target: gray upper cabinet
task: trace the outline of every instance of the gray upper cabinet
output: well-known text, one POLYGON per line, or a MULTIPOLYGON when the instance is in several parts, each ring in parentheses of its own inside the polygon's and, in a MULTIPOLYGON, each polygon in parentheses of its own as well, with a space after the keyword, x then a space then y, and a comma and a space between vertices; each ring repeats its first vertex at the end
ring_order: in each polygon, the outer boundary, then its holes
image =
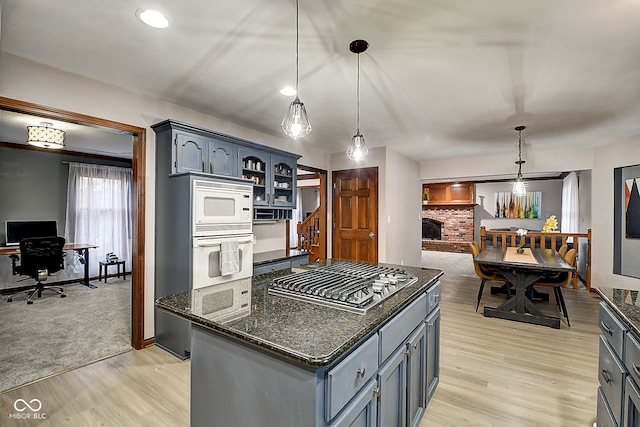
POLYGON ((173 144, 175 148, 173 154, 172 173, 193 172, 205 172, 208 160, 208 139, 196 135, 184 134, 186 133, 176 132, 173 144))
POLYGON ((208 147, 208 172, 213 174, 237 177, 239 176, 237 167, 238 149, 237 145, 227 142, 215 140, 210 140, 208 147))
POLYGON ((242 172, 242 177, 254 181, 254 207, 263 207, 289 209, 295 209, 296 205, 297 173, 297 155, 290 155, 276 154, 253 148, 239 148, 239 154, 240 162, 239 167, 242 172))
POLYGON ((237 167, 238 147, 231 143, 208 138, 201 136, 180 132, 175 132, 172 173, 199 172, 236 177, 237 175, 237 167))
POLYGON ((249 179, 254 183, 254 219, 291 219, 291 210, 296 208, 296 180, 298 155, 258 144, 238 138, 172 120, 166 120, 151 126, 156 133, 156 170, 158 174, 202 173, 249 179))

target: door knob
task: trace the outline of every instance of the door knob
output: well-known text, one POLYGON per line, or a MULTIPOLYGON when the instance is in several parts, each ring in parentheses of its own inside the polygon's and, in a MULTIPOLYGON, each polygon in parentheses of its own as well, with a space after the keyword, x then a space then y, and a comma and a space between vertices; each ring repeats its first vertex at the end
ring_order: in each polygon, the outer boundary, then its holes
POLYGON ((373 238, 375 237, 375 233, 371 232, 369 234, 369 238, 373 238))

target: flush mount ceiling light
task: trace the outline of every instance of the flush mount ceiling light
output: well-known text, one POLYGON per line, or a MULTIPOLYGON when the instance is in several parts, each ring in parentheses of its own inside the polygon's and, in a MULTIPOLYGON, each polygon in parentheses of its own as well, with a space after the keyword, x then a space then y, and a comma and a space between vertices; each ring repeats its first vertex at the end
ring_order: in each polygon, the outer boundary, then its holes
POLYGON ((65 147, 65 131, 51 127, 53 123, 41 122, 39 126, 27 126, 27 142, 28 144, 44 148, 55 149, 61 149, 65 147))
POLYGON ((167 19, 161 12, 154 10, 138 10, 137 14, 140 20, 147 25, 156 28, 166 28, 169 24, 167 19))
POLYGON ((305 136, 311 132, 311 127, 304 104, 300 100, 298 94, 299 58, 299 11, 298 0, 296 0, 296 72, 295 87, 296 97, 290 105, 288 110, 281 124, 281 126, 286 134, 293 139, 296 140, 305 136))
POLYGON ((349 47, 351 52, 356 53, 358 58, 357 65, 357 117, 356 134, 352 137, 352 141, 347 151, 347 156, 352 160, 359 162, 368 154, 368 150, 365 144, 364 136, 360 133, 359 124, 360 94, 360 54, 368 49, 368 42, 364 40, 355 40, 351 42, 349 47))
POLYGON ((280 91, 281 94, 285 96, 293 96, 297 93, 295 89, 289 86, 285 87, 283 87, 280 91))
POLYGON ((522 160, 521 150, 522 140, 522 132, 525 128, 525 126, 518 126, 514 129, 518 132, 518 161, 514 162, 518 165, 518 171, 517 178, 513 186, 512 193, 516 196, 522 196, 526 195, 526 189, 525 184, 522 177, 521 168, 525 161, 522 160))

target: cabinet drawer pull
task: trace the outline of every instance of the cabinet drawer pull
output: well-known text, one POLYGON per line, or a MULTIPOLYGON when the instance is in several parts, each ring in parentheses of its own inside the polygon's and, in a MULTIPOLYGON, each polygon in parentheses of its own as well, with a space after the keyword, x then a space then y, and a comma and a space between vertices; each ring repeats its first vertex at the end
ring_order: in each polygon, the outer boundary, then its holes
POLYGON ((611 336, 613 335, 613 331, 603 322, 601 321, 600 323, 603 330, 611 336))
POLYGON ((608 372, 604 369, 602 369, 601 373, 606 383, 609 384, 611 383, 611 378, 608 372))
POLYGON ((632 366, 633 370, 637 377, 640 377, 640 367, 639 367, 634 363, 632 363, 632 366))
POLYGON ((366 371, 366 369, 364 368, 359 368, 357 371, 357 376, 364 378, 366 371))

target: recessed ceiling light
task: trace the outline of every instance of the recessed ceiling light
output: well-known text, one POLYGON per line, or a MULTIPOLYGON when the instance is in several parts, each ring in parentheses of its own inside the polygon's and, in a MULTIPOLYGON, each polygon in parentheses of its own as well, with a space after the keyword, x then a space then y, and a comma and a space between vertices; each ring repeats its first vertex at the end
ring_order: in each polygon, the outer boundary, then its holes
POLYGON ((161 12, 154 10, 138 10, 137 14, 140 20, 144 23, 152 27, 157 28, 166 28, 169 24, 167 19, 161 12))
POLYGON ((296 95, 296 90, 292 87, 287 86, 287 87, 282 88, 280 91, 281 94, 285 96, 292 96, 296 95))

